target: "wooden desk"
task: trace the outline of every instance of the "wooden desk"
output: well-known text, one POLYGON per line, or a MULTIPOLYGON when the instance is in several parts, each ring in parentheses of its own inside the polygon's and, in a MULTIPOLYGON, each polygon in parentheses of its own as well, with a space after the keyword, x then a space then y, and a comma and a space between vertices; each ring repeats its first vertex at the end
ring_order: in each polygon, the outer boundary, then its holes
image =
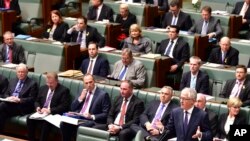
POLYGON ((230 15, 230 25, 228 26, 230 26, 229 30, 230 28, 228 35, 228 37, 233 38, 237 38, 238 36, 238 34, 242 25, 242 16, 236 15, 230 15))
POLYGON ((6 139, 16 141, 29 141, 27 140, 14 137, 12 137, 4 135, 0 135, 0 141, 6 139))
POLYGON ((121 25, 117 23, 110 23, 112 24, 107 24, 106 29, 107 33, 106 31, 106 45, 108 46, 117 48, 120 42, 117 40, 117 38, 119 35, 121 31, 121 25))
POLYGON ((8 10, 6 11, 0 11, 1 21, 1 27, 0 32, 1 30, 0 34, 1 34, 0 36, 2 36, 4 32, 9 31, 13 30, 12 29, 12 26, 15 21, 16 23, 16 12, 12 10, 8 10))

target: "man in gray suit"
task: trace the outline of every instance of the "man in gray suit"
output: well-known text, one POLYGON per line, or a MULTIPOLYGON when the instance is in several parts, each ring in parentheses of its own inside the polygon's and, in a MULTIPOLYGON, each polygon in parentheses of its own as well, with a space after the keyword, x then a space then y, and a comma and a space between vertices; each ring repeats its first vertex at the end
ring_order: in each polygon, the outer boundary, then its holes
POLYGON ((207 6, 204 6, 201 11, 202 18, 200 20, 196 21, 194 25, 189 30, 190 32, 197 33, 202 35, 206 35, 210 38, 215 38, 219 39, 222 36, 223 32, 220 23, 220 21, 211 16, 211 11, 212 11, 211 7, 207 6))
POLYGON ((131 50, 127 48, 123 48, 121 56, 123 58, 115 63, 113 71, 110 77, 113 78, 121 80, 130 80, 133 84, 135 87, 139 87, 139 88, 143 87, 145 82, 146 76, 146 71, 144 65, 139 61, 134 59, 131 50))

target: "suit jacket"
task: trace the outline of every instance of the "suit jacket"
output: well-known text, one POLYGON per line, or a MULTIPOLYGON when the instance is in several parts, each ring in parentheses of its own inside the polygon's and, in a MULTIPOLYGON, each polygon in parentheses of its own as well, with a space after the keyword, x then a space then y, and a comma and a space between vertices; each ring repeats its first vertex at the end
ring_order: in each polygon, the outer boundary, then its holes
MULTIPOLYGON (((92 27, 87 25, 86 30, 86 46, 87 48, 90 41, 95 42, 97 43, 99 47, 104 47, 105 45, 105 38, 98 32, 96 28, 92 27)), ((76 42, 78 37, 79 31, 74 30, 71 34, 67 34, 66 37, 66 41, 69 42, 76 42)))
POLYGON ((129 12, 127 19, 125 20, 122 19, 121 14, 117 14, 115 21, 115 23, 119 23, 121 24, 122 32, 128 36, 129 36, 129 29, 132 24, 136 24, 137 20, 136 22, 136 16, 133 14, 129 12))
MULTIPOLYGON (((243 106, 249 106, 250 104, 250 83, 248 79, 246 79, 240 92, 239 97, 243 103, 242 107, 243 106)), ((221 97, 225 98, 229 98, 232 91, 236 82, 236 79, 231 79, 233 80, 228 80, 225 85, 222 92, 218 95, 221 97)))
MULTIPOLYGON (((98 56, 95 63, 93 70, 93 75, 97 75, 99 76, 106 77, 109 73, 109 64, 107 60, 99 55, 98 56)), ((85 74, 87 73, 87 72, 90 60, 90 58, 87 58, 83 60, 81 65, 80 69, 84 75, 85 74)))
MULTIPOLYGON (((226 133, 224 128, 228 115, 228 113, 225 113, 221 115, 220 116, 218 121, 219 125, 218 123, 218 128, 216 136, 217 137, 221 139, 227 138, 229 137, 226 133)), ((246 119, 243 115, 239 114, 235 117, 235 119, 233 125, 246 125, 247 123, 246 119)))
MULTIPOLYGON (((215 18, 211 16, 208 23, 207 33, 210 33, 215 32, 216 34, 216 38, 218 39, 222 36, 223 32, 220 24, 220 20, 219 19, 215 19, 215 18)), ((196 21, 194 25, 188 30, 191 32, 201 34, 204 20, 203 19, 199 19, 201 20, 196 21)))
MULTIPOLYGON (((12 47, 9 48, 12 48, 12 63, 17 64, 24 63, 25 65, 26 61, 24 53, 24 50, 22 46, 23 45, 19 45, 14 42, 12 47)), ((4 43, 0 45, 0 61, 5 62, 7 57, 6 51, 7 45, 4 43)))
MULTIPOLYGON (((178 37, 177 43, 175 44, 173 52, 173 64, 177 64, 179 69, 182 67, 185 62, 189 60, 190 55, 189 46, 187 42, 181 37, 178 37)), ((158 47, 156 52, 162 55, 163 57, 165 52, 165 51, 169 43, 170 39, 164 39, 166 40, 162 40, 159 47, 158 47)))
MULTIPOLYGON (((164 11, 168 11, 169 9, 169 4, 168 0, 158 0, 158 2, 159 10, 164 11)), ((154 4, 154 0, 146 0, 146 3, 149 4, 154 4)))
MULTIPOLYGON (((67 39, 65 39, 67 32, 68 28, 69 30, 69 25, 67 23, 63 22, 59 24, 58 24, 54 32, 53 36, 53 40, 59 41, 61 42, 63 42, 67 39)), ((51 30, 52 26, 48 25, 46 28, 45 32, 43 34, 43 38, 49 38, 49 34, 51 30)))
POLYGON ((5 93, 7 89, 9 84, 8 79, 4 76, 0 74, 0 98, 3 98, 5 93))
POLYGON ((239 55, 239 51, 236 49, 232 47, 230 47, 230 48, 227 52, 223 62, 222 61, 222 55, 220 47, 218 48, 216 48, 212 49, 212 50, 208 59, 208 62, 220 64, 235 66, 238 65, 239 55))
POLYGON ((218 115, 216 113, 209 109, 205 108, 205 112, 209 113, 208 114, 208 116, 209 120, 212 133, 213 137, 216 135, 217 131, 218 119, 218 115))
MULTIPOLYGON (((197 93, 210 94, 209 91, 209 75, 208 77, 207 73, 204 72, 199 70, 197 77, 196 84, 195 90, 196 88, 197 93)), ((180 86, 180 90, 181 90, 186 87, 190 87, 191 77, 191 72, 189 71, 187 72, 185 72, 182 77, 180 86)))
MULTIPOLYGON (((27 76, 24 82, 23 86, 19 94, 19 97, 21 101, 18 105, 19 105, 18 107, 22 113, 23 114, 27 114, 32 112, 34 108, 34 104, 36 96, 37 96, 38 88, 38 84, 32 79, 28 77, 27 76)), ((18 83, 19 79, 18 78, 14 78, 10 80, 8 88, 5 94, 5 97, 13 96, 12 95, 15 90, 16 86, 18 83)))
MULTIPOLYGON (((58 83, 54 91, 54 93, 51 100, 50 106, 51 114, 62 114, 67 111, 69 110, 70 104, 70 98, 69 89, 65 87, 59 83, 58 83)), ((46 85, 40 87, 39 92, 37 98, 35 102, 35 110, 38 107, 42 108, 44 105, 46 101, 49 89, 50 88, 46 85)))
MULTIPOLYGON (((180 30, 188 31, 192 26, 192 21, 190 15, 181 11, 180 10, 178 19, 177 24, 177 26, 181 27, 180 28, 180 30)), ((171 25, 173 17, 173 16, 172 12, 167 12, 165 15, 165 16, 162 23, 162 28, 166 28, 167 26, 171 25)))
MULTIPOLYGON (((19 5, 19 1, 17 0, 11 0, 10 5, 10 10, 15 10, 16 14, 16 15, 20 15, 21 14, 21 10, 19 5)), ((0 8, 5 8, 4 0, 0 0, 0 8)))
MULTIPOLYGON (((90 114, 95 116, 95 122, 104 124, 105 123, 107 122, 107 118, 109 110, 110 110, 111 104, 111 102, 108 93, 104 91, 97 87, 94 94, 90 105, 89 112, 90 114)), ((82 102, 79 102, 78 97, 73 101, 73 103, 71 105, 71 110, 76 112, 80 112, 82 108, 85 101, 85 99, 84 98, 82 102)))
MULTIPOLYGON (((152 122, 154 118, 158 108, 161 102, 158 100, 154 100, 156 101, 152 101, 145 110, 140 116, 140 123, 143 127, 144 126, 146 122, 152 122)), ((164 114, 162 116, 161 121, 163 125, 166 125, 168 122, 170 115, 171 111, 175 108, 179 106, 177 105, 172 101, 171 100, 168 106, 164 112, 164 114)))
MULTIPOLYGON (((249 29, 250 19, 250 8, 249 6, 243 18, 247 20, 248 21, 244 24, 243 24, 241 28, 244 29, 249 29)), ((232 12, 232 14, 236 14, 239 15, 242 8, 244 4, 244 1, 240 1, 236 3, 234 8, 232 12)))
POLYGON ((194 139, 191 137, 195 134, 198 127, 199 126, 202 133, 202 141, 211 141, 212 139, 212 135, 210 126, 208 116, 206 112, 196 107, 194 107, 193 111, 192 111, 190 119, 189 118, 188 130, 186 134, 184 133, 183 124, 182 124, 184 120, 183 117, 184 117, 184 113, 182 108, 176 108, 172 110, 170 118, 168 123, 165 129, 168 129, 163 132, 163 133, 159 141, 164 141, 168 139, 176 136, 178 141, 198 141, 198 139, 194 139))
MULTIPOLYGON (((133 59, 132 63, 129 65, 128 66, 126 76, 125 75, 125 80, 130 80, 134 85, 134 87, 143 87, 145 83, 146 77, 146 71, 144 66, 140 61, 133 59)), ((123 64, 121 60, 120 60, 115 63, 113 71, 110 77, 117 79, 118 79, 119 75, 122 70, 124 65, 123 64)))
MULTIPOLYGON (((110 7, 105 4, 103 4, 103 6, 101 10, 100 14, 97 21, 102 21, 103 19, 107 19, 111 22, 114 22, 113 16, 114 12, 113 11, 110 7)), ((94 6, 90 6, 89 9, 88 13, 87 14, 87 19, 90 20, 96 20, 96 15, 93 13, 97 13, 95 12, 96 8, 94 6)))
MULTIPOLYGON (((143 101, 139 99, 139 98, 134 95, 133 95, 130 100, 129 105, 128 103, 127 110, 125 116, 125 124, 123 125, 122 126, 123 129, 128 128, 129 128, 131 124, 140 122, 139 121, 139 116, 143 113, 144 109, 144 105, 143 101)), ((122 104, 123 102, 123 98, 122 96, 118 96, 115 101, 110 110, 109 113, 107 121, 107 125, 112 124, 113 124, 121 109, 122 104)))

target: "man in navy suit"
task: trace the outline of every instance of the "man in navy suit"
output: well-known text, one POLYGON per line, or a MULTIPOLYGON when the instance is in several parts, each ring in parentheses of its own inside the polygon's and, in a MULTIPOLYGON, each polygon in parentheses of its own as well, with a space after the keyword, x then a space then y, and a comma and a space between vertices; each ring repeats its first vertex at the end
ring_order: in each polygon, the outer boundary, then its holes
POLYGON ((162 24, 162 28, 166 28, 170 25, 175 25, 179 26, 180 30, 187 31, 192 27, 192 23, 190 15, 189 15, 185 13, 180 10, 181 6, 180 8, 179 0, 172 0, 170 3, 170 12, 167 12, 164 17, 163 20, 162 24))
POLYGON ((14 10, 16 13, 16 15, 20 15, 21 14, 21 10, 19 5, 19 1, 17 0, 0 0, 0 8, 6 8, 12 10, 14 10))
POLYGON ((89 58, 84 59, 82 62, 80 69, 84 75, 85 74, 88 73, 94 75, 105 77, 109 74, 109 64, 107 60, 99 55, 98 54, 98 45, 96 43, 92 42, 90 42, 88 46, 88 50, 89 58))
POLYGON ((236 79, 227 80, 222 92, 220 93, 219 97, 228 98, 233 97, 237 97, 243 102, 242 106, 250 106, 250 82, 248 78, 247 80, 247 68, 243 65, 238 65, 237 67, 236 65, 235 78, 236 79))
POLYGON ((193 56, 189 59, 190 71, 184 73, 182 76, 180 87, 180 91, 181 90, 186 87, 194 88, 197 92, 197 93, 210 94, 209 91, 209 76, 204 72, 200 70, 201 63, 201 59, 200 58, 196 56, 193 56))
POLYGON ((160 95, 160 100, 155 100, 150 103, 143 113, 143 114, 140 115, 140 123, 138 124, 132 124, 130 128, 133 130, 134 134, 135 135, 140 129, 142 132, 143 136, 145 140, 157 140, 160 136, 160 131, 163 130, 164 127, 167 123, 169 119, 171 111, 175 108, 179 106, 171 100, 173 95, 173 90, 172 88, 168 86, 164 86, 161 90, 160 95))
POLYGON ((169 139, 170 138, 177 137, 177 141, 198 141, 198 139, 201 139, 201 141, 210 141, 212 140, 212 136, 208 115, 206 112, 194 106, 196 99, 196 92, 194 89, 190 88, 184 88, 181 92, 180 99, 181 107, 173 109, 171 113, 169 121, 161 137, 158 141, 165 141, 169 139))
POLYGON ((116 99, 109 112, 108 118, 106 123, 104 124, 100 124, 93 127, 95 128, 105 130, 106 130, 112 135, 118 136, 119 140, 120 141, 128 141, 132 140, 133 136, 132 135, 132 131, 129 127, 134 123, 137 123, 139 119, 140 114, 144 111, 144 105, 143 101, 138 98, 137 96, 133 95, 133 87, 134 87, 132 82, 128 80, 123 80, 120 86, 120 94, 116 99))
MULTIPOLYGON (((78 113, 79 114, 87 120, 83 123, 78 126, 84 126, 91 127, 97 124, 105 124, 107 120, 108 113, 111 106, 111 102, 108 93, 100 89, 95 85, 95 81, 93 76, 89 74, 86 74, 83 79, 85 88, 86 89, 83 89, 78 98, 77 96, 76 98, 71 105, 71 112, 66 113, 67 116, 74 117, 74 113, 78 113)), ((61 122, 60 127, 62 133, 63 141, 70 141, 72 137, 76 137, 77 128, 79 127, 65 122, 61 122)))
POLYGON ((9 83, 8 79, 4 76, 0 74, 0 98, 3 98, 6 91, 8 87, 9 83))
POLYGON ((182 71, 182 67, 185 62, 188 61, 189 57, 190 57, 189 44, 181 37, 179 37, 179 27, 174 25, 170 25, 169 27, 168 37, 170 38, 161 41, 160 45, 157 49, 156 53, 158 53, 162 55, 163 56, 167 56, 171 58, 172 58, 171 68, 170 68, 169 72, 170 72, 167 79, 167 84, 173 87, 174 87, 176 81, 179 82, 180 82, 182 71))
MULTIPOLYGON (((67 111, 69 110, 70 104, 70 98, 69 89, 65 87, 58 82, 58 78, 57 74, 53 72, 50 72, 46 74, 46 85, 40 87, 38 95, 35 102, 35 110, 37 113, 49 115, 50 114, 54 115, 55 114, 62 114, 67 111)), ((31 119, 28 115, 27 120, 28 136, 30 141, 35 141, 35 137, 36 127, 40 126, 41 130, 41 133, 39 139, 42 141, 48 140, 48 138, 47 138, 51 128, 55 127, 54 126, 44 120, 31 119)))
POLYGON ((216 19, 212 16, 211 15, 212 10, 211 7, 207 6, 204 6, 201 11, 202 18, 200 20, 196 21, 194 25, 188 30, 193 33, 197 33, 202 35, 206 35, 210 38, 215 38, 220 39, 221 35, 222 37, 223 32, 221 27, 220 22, 218 19, 216 19))
POLYGON ((222 39, 221 37, 220 44, 219 42, 220 47, 214 48, 211 52, 208 59, 208 62, 212 63, 216 63, 219 64, 235 66, 238 65, 239 55, 239 51, 231 46, 231 42, 229 38, 227 37, 223 37, 222 39))
POLYGON ((234 10, 233 8, 232 14, 234 14, 241 15, 242 17, 242 25, 241 29, 245 30, 249 30, 250 18, 250 10, 249 3, 250 5, 250 0, 246 0, 242 1, 238 1, 235 5, 234 10))
POLYGON ((10 80, 9 85, 4 97, 11 102, 1 102, 0 105, 0 134, 5 122, 8 118, 19 115, 23 115, 27 114, 32 113, 32 112, 34 108, 34 102, 37 95, 38 89, 38 87, 37 82, 27 76, 28 72, 28 67, 24 64, 19 64, 16 69, 16 71, 17 77, 10 80))
POLYGON ((91 0, 92 4, 93 5, 89 7, 89 10, 87 14, 87 18, 88 20, 92 20, 101 21, 105 19, 111 21, 109 22, 114 22, 113 15, 114 13, 112 9, 108 6, 104 4, 103 5, 103 0, 91 0))

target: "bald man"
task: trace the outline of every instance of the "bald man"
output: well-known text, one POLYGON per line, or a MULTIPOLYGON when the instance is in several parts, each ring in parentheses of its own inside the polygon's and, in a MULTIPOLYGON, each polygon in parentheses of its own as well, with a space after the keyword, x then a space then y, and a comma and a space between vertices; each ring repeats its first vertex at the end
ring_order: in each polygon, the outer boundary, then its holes
POLYGON ((235 66, 238 65, 239 55, 239 51, 231 46, 231 42, 229 38, 227 37, 222 37, 219 44, 220 47, 219 48, 215 48, 212 50, 208 59, 208 62, 212 63, 216 63, 219 64, 235 66))
POLYGON ((214 112, 211 110, 206 108, 206 96, 204 94, 198 93, 197 96, 195 104, 196 107, 205 111, 206 112, 207 112, 210 123, 211 131, 212 131, 212 135, 214 136, 216 135, 217 125, 218 119, 218 115, 214 112))

